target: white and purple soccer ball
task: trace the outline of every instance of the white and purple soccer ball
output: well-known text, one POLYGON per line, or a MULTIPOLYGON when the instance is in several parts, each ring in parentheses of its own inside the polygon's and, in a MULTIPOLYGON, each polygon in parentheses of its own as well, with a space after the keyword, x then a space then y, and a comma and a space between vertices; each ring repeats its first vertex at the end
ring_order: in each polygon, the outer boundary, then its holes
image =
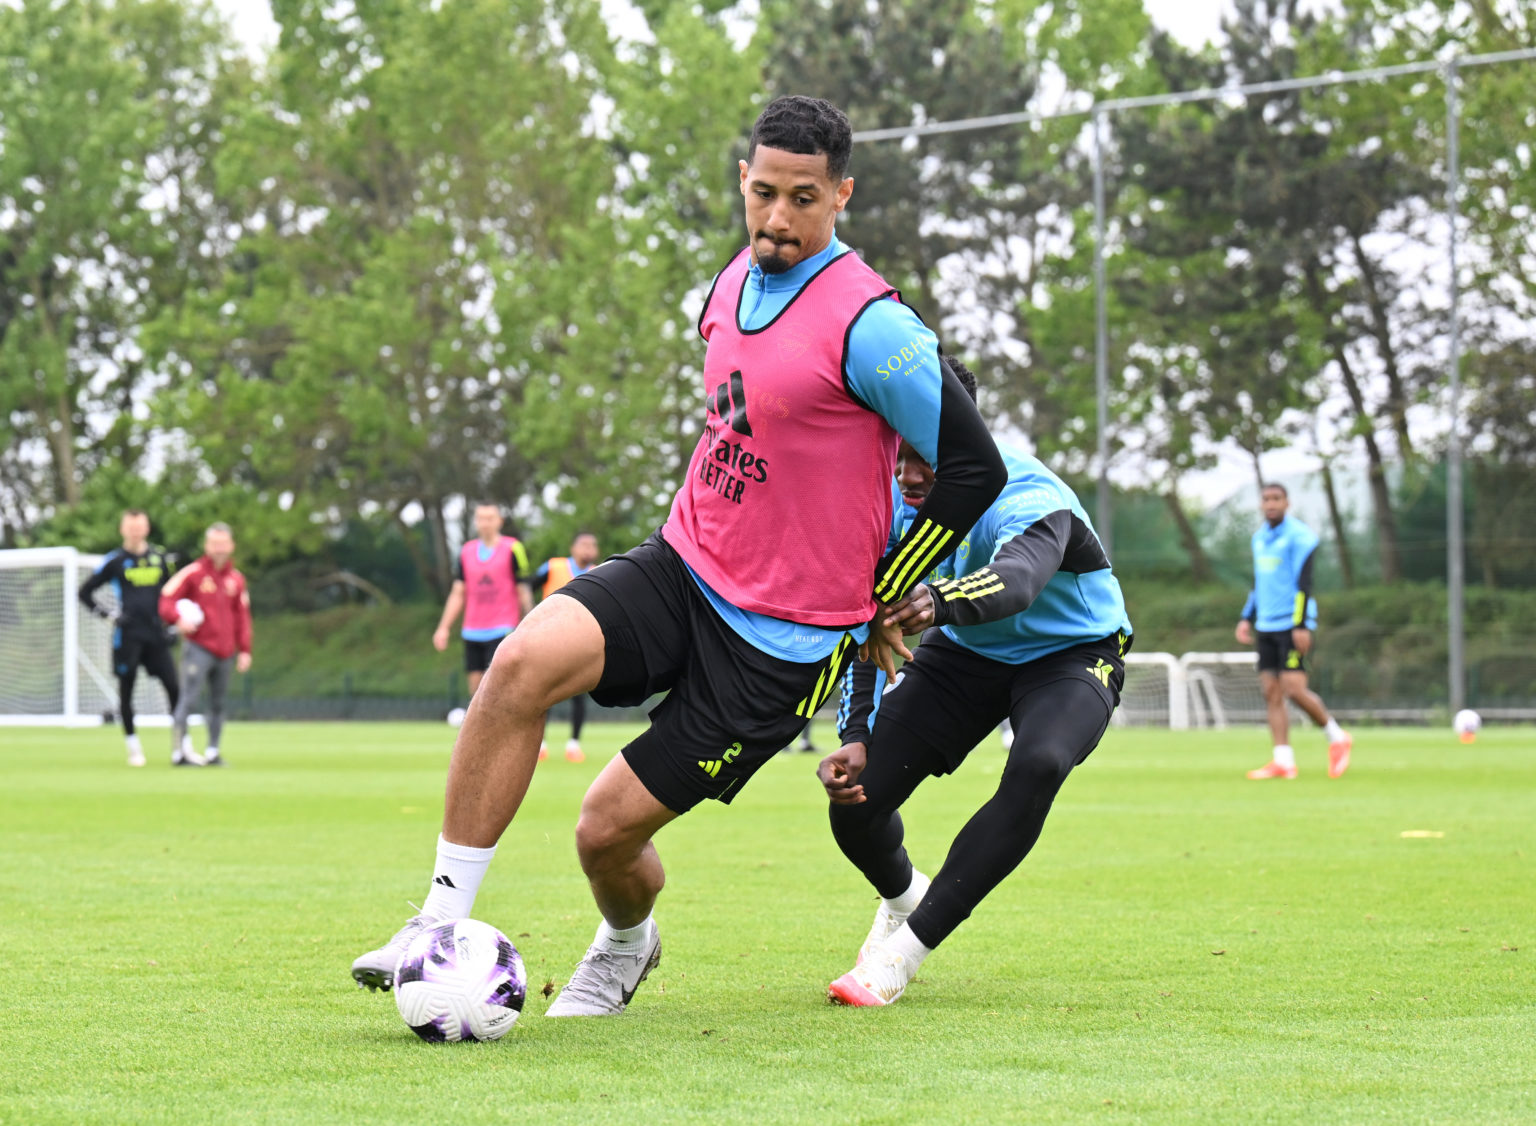
POLYGON ((513 1027, 526 1001, 526 975, 522 959, 511 941, 493 926, 469 918, 443 922, 420 932, 406 948, 396 968, 394 994, 401 1017, 421 1039, 429 1042, 484 1041, 499 1039, 513 1027))

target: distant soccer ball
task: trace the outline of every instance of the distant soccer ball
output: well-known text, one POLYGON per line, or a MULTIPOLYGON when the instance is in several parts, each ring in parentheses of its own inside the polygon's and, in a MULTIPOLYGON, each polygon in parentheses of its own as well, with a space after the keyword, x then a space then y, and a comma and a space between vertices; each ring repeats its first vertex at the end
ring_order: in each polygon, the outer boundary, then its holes
POLYGON ((466 708, 455 707, 448 712, 446 717, 447 723, 451 726, 456 728, 462 725, 466 716, 466 708))
POLYGON ((1453 728, 1463 742, 1471 742, 1475 737, 1481 726, 1482 722, 1480 715, 1471 709, 1462 709, 1456 713, 1453 719, 1453 728))
POLYGON ((398 1010, 408 1026, 422 1039, 429 1042, 497 1040, 513 1028, 526 1000, 526 976, 523 961, 511 941, 494 927, 470 918, 444 922, 422 931, 405 949, 396 970, 394 992, 398 1010))
POLYGON ((192 630, 196 629, 204 623, 205 617, 203 610, 196 602, 188 599, 180 599, 175 604, 179 623, 192 630))

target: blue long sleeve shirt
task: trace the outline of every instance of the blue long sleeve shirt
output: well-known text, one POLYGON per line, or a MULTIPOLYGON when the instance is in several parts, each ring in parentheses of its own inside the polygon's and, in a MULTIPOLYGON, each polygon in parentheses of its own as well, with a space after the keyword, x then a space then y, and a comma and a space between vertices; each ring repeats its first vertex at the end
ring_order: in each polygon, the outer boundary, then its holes
POLYGON ((1287 514, 1276 526, 1267 523, 1253 534, 1251 542, 1255 577, 1241 616, 1263 632, 1284 631, 1299 627, 1314 629, 1317 623, 1317 605, 1312 593, 1312 565, 1319 538, 1307 525, 1287 514))

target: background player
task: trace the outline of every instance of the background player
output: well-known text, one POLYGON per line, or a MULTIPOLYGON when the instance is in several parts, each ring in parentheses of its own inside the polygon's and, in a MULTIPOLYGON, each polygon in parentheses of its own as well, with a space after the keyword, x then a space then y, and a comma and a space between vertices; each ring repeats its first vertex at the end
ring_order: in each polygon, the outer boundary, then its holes
POLYGON ((455 563, 454 580, 433 638, 433 646, 440 652, 447 649, 450 629, 462 610, 465 620, 461 632, 464 645, 465 667, 469 694, 473 697, 500 643, 532 608, 529 561, 524 546, 516 537, 501 535, 504 519, 499 504, 484 502, 476 504, 473 516, 476 538, 464 544, 455 563))
POLYGON ((621 1012, 661 954, 652 908, 665 878, 652 838, 662 827, 708 797, 728 803, 759 767, 788 743, 834 688, 856 642, 889 666, 891 646, 906 655, 896 627, 869 629, 881 605, 896 602, 955 544, 1001 489, 1006 472, 975 406, 953 374, 941 369, 934 336, 878 276, 834 238, 834 222, 850 198, 851 127, 842 112, 821 99, 790 97, 771 102, 756 122, 740 176, 749 243, 716 278, 703 310, 705 419, 703 431, 665 526, 643 544, 573 580, 541 606, 497 654, 483 692, 473 700, 454 750, 435 872, 424 908, 383 947, 357 958, 351 973, 360 984, 389 988, 400 948, 432 920, 467 916, 499 839, 527 792, 548 707, 586 690, 602 705, 633 705, 664 691, 649 728, 610 761, 585 795, 576 834, 579 857, 602 918, 595 939, 547 1015, 604 1015, 621 1012), (909 533, 884 561, 898 430, 939 467, 937 481, 909 533))
MULTIPOLYGON (((883 897, 855 968, 828 987, 833 999, 852 1005, 884 1005, 898 999, 920 964, 1030 852, 1064 779, 1097 745, 1119 700, 1131 628, 1117 579, 1086 513, 1074 493, 1036 458, 1002 447, 1010 478, 1002 493, 936 573, 891 611, 906 632, 934 626, 882 701, 876 671, 866 664, 850 668, 839 750, 823 759, 818 774, 829 794, 831 826, 839 846, 883 897), (903 846, 904 828, 897 810, 925 778, 953 772, 1006 715, 1016 731, 996 794, 962 828, 933 882, 915 871, 903 846)), ((904 442, 897 472, 903 501, 920 504, 934 483, 931 465, 904 442)), ((974 376, 945 356, 974 394, 974 376)))
MULTIPOLYGON (((584 573, 597 564, 600 556, 598 540, 594 533, 584 531, 577 533, 570 546, 570 554, 565 557, 553 557, 545 561, 533 574, 533 584, 541 587, 541 598, 546 598, 563 587, 573 578, 584 573)), ((584 761, 580 738, 585 718, 586 694, 573 696, 569 702, 571 713, 571 735, 565 747, 566 760, 576 763, 584 761)), ((541 742, 539 753, 540 762, 548 758, 548 746, 541 742)))
POLYGON ((176 626, 184 640, 180 699, 173 714, 173 766, 224 766, 220 748, 226 697, 232 669, 244 674, 251 666, 252 633, 250 603, 244 576, 232 564, 235 543, 228 524, 216 523, 207 528, 203 556, 173 577, 162 590, 159 605, 161 619, 176 626), (208 699, 206 711, 208 738, 205 757, 193 750, 187 728, 188 717, 206 686, 208 699), (185 607, 192 602, 201 614, 200 620, 185 607))
POLYGON ((133 696, 138 671, 141 666, 165 689, 169 711, 174 712, 179 696, 171 640, 159 613, 159 594, 174 569, 166 552, 148 542, 151 526, 147 513, 137 508, 125 510, 119 523, 123 546, 110 552, 95 571, 79 588, 79 599, 92 613, 114 624, 113 667, 119 685, 119 714, 125 736, 128 766, 145 766, 142 744, 136 732, 133 696), (95 592, 110 582, 119 604, 115 612, 96 603, 95 592))
POLYGON ((1252 537, 1255 584, 1250 592, 1234 635, 1241 645, 1256 645, 1258 670, 1274 747, 1271 762, 1247 773, 1249 779, 1295 778, 1298 772, 1290 740, 1287 700, 1294 701, 1325 733, 1329 744, 1329 776, 1337 779, 1349 766, 1353 738, 1333 719, 1320 697, 1309 689, 1306 659, 1310 652, 1316 620, 1316 603, 1312 593, 1313 558, 1320 539, 1308 526, 1288 514, 1288 492, 1282 484, 1267 483, 1261 489, 1261 508, 1265 523, 1252 537))

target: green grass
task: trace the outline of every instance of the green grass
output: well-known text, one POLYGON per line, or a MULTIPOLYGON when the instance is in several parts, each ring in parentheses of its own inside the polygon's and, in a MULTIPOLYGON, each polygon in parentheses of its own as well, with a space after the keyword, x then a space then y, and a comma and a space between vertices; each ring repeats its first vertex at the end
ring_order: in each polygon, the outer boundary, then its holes
MULTIPOLYGON (((671 879, 658 910, 666 957, 624 1017, 595 1021, 546 1021, 537 991, 510 1037, 492 1045, 423 1045, 402 1025, 389 996, 359 993, 346 974, 351 957, 388 936, 426 888, 450 732, 438 726, 242 725, 224 740, 234 767, 222 772, 123 768, 115 733, 0 729, 0 1037, 0 1122, 981 1122, 1529 1122, 1536 1114, 1536 844, 1536 740, 1529 729, 1490 729, 1469 749, 1439 730, 1361 730, 1350 775, 1330 783, 1316 737, 1304 737, 1301 780, 1251 784, 1241 776, 1266 750, 1259 732, 1115 732, 1065 788, 1036 852, 930 960, 899 1005, 876 1011, 829 1007, 823 985, 848 967, 875 901, 831 843, 809 756, 780 756, 727 808, 710 804, 665 830, 658 842, 671 879)), ((535 986, 565 979, 596 924, 570 835, 582 790, 631 727, 591 728, 588 765, 545 764, 493 867, 475 913, 515 936, 535 986)), ((956 777, 930 782, 908 806, 909 846, 932 872, 956 829, 995 784, 1003 753, 989 744, 956 777)))

